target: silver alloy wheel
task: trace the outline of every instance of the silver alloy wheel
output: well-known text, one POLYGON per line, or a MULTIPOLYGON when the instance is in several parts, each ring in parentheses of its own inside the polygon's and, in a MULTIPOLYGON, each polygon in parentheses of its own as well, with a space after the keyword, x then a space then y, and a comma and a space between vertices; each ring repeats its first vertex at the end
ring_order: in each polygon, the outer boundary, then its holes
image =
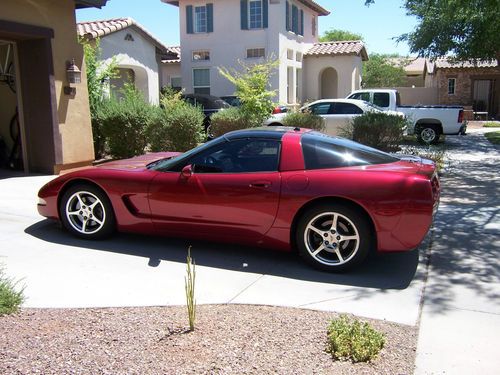
POLYGON ((431 143, 432 142, 436 139, 437 135, 436 130, 433 128, 427 127, 422 130, 420 135, 422 140, 427 143, 431 143))
POLYGON ((69 223, 73 229, 80 233, 87 235, 96 233, 104 227, 106 220, 106 214, 104 206, 100 199, 93 193, 86 191, 78 191, 71 195, 66 204, 65 213, 69 223))
POLYGON ((330 266, 338 266, 349 262, 355 256, 358 251, 360 242, 359 231, 352 221, 348 217, 336 212, 323 212, 311 219, 307 225, 304 232, 304 243, 308 252, 318 262, 330 266))

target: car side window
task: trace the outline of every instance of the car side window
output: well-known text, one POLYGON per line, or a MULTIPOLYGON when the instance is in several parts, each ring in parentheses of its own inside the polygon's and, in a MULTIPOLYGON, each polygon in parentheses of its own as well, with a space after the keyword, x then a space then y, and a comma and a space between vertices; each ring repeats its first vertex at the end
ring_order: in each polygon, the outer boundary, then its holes
POLYGON ((388 108, 389 106, 390 101, 389 98, 389 93, 374 93, 373 102, 373 104, 383 108, 388 108))
POLYGON ((360 93, 356 93, 349 96, 349 99, 353 99, 366 101, 369 102, 370 100, 370 93, 366 92, 362 92, 360 93))
POLYGON ((363 114, 363 110, 357 106, 353 104, 349 103, 342 103, 338 102, 333 104, 334 107, 333 112, 335 114, 347 114, 352 115, 363 114))
POLYGON ((236 173, 265 172, 278 171, 280 151, 280 142, 275 140, 257 139, 243 139, 226 142, 213 149, 209 150, 205 153, 196 156, 187 163, 192 164, 195 173, 236 173))
POLYGON ((319 115, 325 115, 330 113, 330 109, 331 105, 330 103, 318 103, 310 106, 307 109, 314 114, 319 115))

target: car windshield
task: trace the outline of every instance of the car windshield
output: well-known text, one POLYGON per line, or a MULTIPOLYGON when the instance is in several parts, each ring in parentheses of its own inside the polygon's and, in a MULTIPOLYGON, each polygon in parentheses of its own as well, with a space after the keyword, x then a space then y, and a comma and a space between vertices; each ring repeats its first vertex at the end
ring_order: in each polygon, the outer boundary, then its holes
POLYGON ((159 171, 166 171, 177 164, 180 163, 193 155, 219 143, 224 142, 223 136, 218 138, 214 139, 203 144, 201 144, 194 148, 184 153, 172 158, 168 158, 160 160, 161 161, 154 162, 148 165, 148 169, 159 171))

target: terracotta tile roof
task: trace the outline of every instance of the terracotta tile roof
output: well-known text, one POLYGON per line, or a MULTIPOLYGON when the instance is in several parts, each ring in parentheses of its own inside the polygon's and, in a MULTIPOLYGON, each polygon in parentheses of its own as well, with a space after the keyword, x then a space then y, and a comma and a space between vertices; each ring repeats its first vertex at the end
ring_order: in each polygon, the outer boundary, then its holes
POLYGON ((361 55, 363 61, 368 60, 368 56, 363 42, 359 41, 338 41, 336 42, 329 42, 315 43, 305 54, 305 56, 313 56, 336 55, 361 55))
POLYGON ((143 27, 131 18, 119 18, 117 19, 101 20, 81 22, 77 23, 77 30, 78 36, 88 39, 93 39, 105 36, 130 27, 134 27, 147 38, 151 40, 153 44, 163 52, 166 52, 168 49, 163 43, 156 38, 143 27))
MULTIPOLYGON (((311 0, 297 0, 300 2, 311 9, 315 11, 321 16, 326 16, 330 14, 330 12, 324 8, 315 1, 311 0)), ((179 6, 179 0, 160 0, 164 3, 170 4, 172 5, 179 6)))
POLYGON ((181 47, 179 46, 170 46, 172 47, 167 47, 167 55, 160 61, 163 63, 171 64, 172 63, 180 63, 181 61, 181 47))
POLYGON ((389 58, 388 60, 392 65, 397 66, 402 66, 407 74, 423 74, 427 66, 428 62, 426 58, 410 56, 408 57, 401 57, 389 58))
POLYGON ((498 62, 495 60, 479 60, 475 64, 473 60, 460 62, 450 60, 449 58, 443 57, 437 59, 434 61, 435 69, 441 69, 464 68, 493 68, 498 67, 498 62))

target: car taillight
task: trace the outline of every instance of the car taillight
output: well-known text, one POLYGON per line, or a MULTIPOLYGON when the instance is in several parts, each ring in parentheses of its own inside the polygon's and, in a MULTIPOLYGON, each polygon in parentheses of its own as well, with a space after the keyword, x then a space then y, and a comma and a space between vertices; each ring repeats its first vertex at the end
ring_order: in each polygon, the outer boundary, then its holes
POLYGON ((280 106, 278 106, 274 108, 272 114, 277 114, 282 113, 282 110, 280 106))
POLYGON ((461 110, 459 112, 458 119, 458 123, 462 123, 463 122, 464 112, 465 111, 461 110))

